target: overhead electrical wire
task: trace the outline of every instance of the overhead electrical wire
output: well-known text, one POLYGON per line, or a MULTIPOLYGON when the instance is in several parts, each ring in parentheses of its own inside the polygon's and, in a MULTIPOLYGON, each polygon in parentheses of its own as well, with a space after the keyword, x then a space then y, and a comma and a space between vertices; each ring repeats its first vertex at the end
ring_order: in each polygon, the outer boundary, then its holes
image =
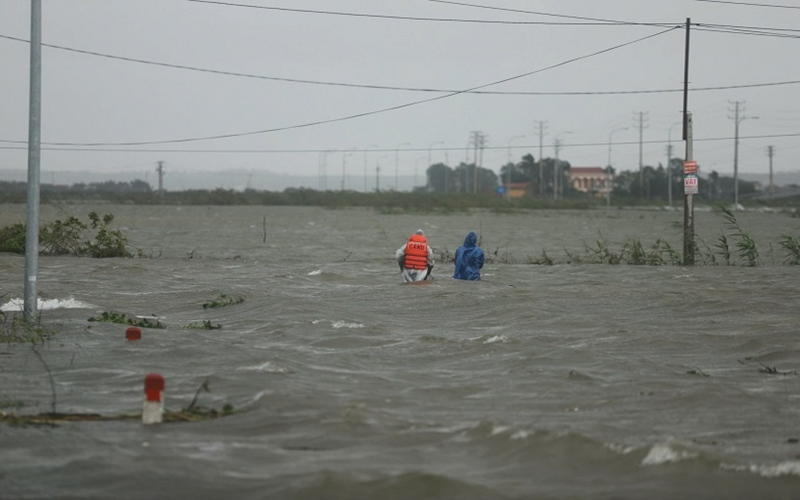
MULTIPOLYGON (((580 19, 592 22, 568 23, 533 21, 521 21, 451 18, 406 16, 397 15, 375 14, 291 8, 227 2, 216 0, 186 0, 195 3, 211 4, 221 6, 256 9, 308 14, 315 14, 348 17, 430 22, 466 23, 481 24, 526 25, 576 25, 580 26, 593 25, 606 25, 610 26, 629 25, 664 27, 673 25, 675 23, 641 23, 585 18, 573 16, 525 11, 515 11, 511 9, 492 9, 500 11, 521 12, 546 16, 574 19, 580 19)), ((467 4, 460 4, 472 7, 477 7, 467 4)), ((445 3, 457 3, 455 2, 441 2, 445 3)))
MULTIPOLYGON (((464 94, 521 95, 593 95, 657 93, 680 92, 680 89, 617 91, 561 92, 533 92, 487 91, 482 89, 538 73, 648 39, 683 27, 679 25, 660 23, 641 23, 594 18, 515 9, 509 9, 444 0, 428 0, 438 3, 501 11, 590 21, 594 24, 670 27, 659 33, 540 69, 498 81, 464 90, 455 90, 385 86, 316 81, 254 75, 144 60, 46 44, 41 45, 52 48, 119 60, 223 75, 307 84, 423 92, 436 92, 444 95, 348 116, 296 125, 239 133, 169 140, 108 143, 45 143, 54 146, 133 146, 193 142, 269 133, 342 121, 383 113, 464 94)), ((191 2, 303 13, 425 21, 486 23, 499 24, 546 24, 561 25, 570 23, 553 23, 440 18, 428 18, 366 14, 250 5, 209 0, 187 0, 191 2)), ((696 24, 696 29, 739 34, 771 36, 797 37, 774 31, 789 32, 799 31, 724 25, 696 24)), ((759 84, 698 88, 691 91, 759 87, 800 83, 800 80, 759 84)), ((0 34, 0 38, 24 42, 30 41, 0 34)), ((25 141, 0 140, 6 143, 24 143, 25 141)))
POLYGON ((772 8, 795 9, 800 9, 800 6, 794 6, 771 4, 756 3, 736 1, 726 0, 694 0, 700 2, 715 3, 735 5, 761 7, 772 8))
MULTIPOLYGON (((330 148, 312 149, 185 149, 163 148, 140 148, 129 150, 114 148, 51 146, 43 146, 42 150, 52 151, 101 152, 162 153, 200 153, 207 154, 211 153, 224 154, 246 153, 272 154, 321 153, 330 152, 330 148)), ((800 137, 800 133, 789 133, 785 134, 749 135, 739 135, 738 140, 761 139, 772 139, 800 137)), ((608 141, 591 143, 567 143, 560 146, 565 149, 574 148, 608 146, 608 141)), ((693 143, 708 142, 733 141, 737 137, 728 137, 700 138, 692 138, 693 143)), ((648 140, 640 143, 644 145, 650 145, 669 144, 677 140, 648 140)), ((463 151, 465 147, 433 147, 430 151, 463 151)), ((395 148, 370 148, 370 153, 394 152, 395 148)), ((615 141, 614 146, 631 145, 639 145, 640 141, 615 141)), ((27 150, 27 146, 0 146, 0 150, 27 150)), ((363 152, 364 148, 353 148, 351 149, 337 149, 338 153, 363 152)), ((484 146, 484 150, 507 150, 508 146, 484 146)), ((410 147, 403 150, 425 152, 429 148, 417 148, 410 147)), ((521 145, 512 148, 514 149, 538 148, 538 144, 529 146, 521 145)), ((1 142, 18 142, 16 141, 0 141, 1 142)))
POLYGON ((694 31, 702 31, 740 35, 756 36, 797 39, 800 38, 800 30, 779 30, 771 28, 758 28, 737 26, 721 25, 699 23, 694 25, 694 31))
MULTIPOLYGON (((593 52, 582 56, 578 56, 546 67, 478 86, 437 96, 346 116, 280 127, 245 132, 176 139, 153 141, 80 143, 74 142, 50 142, 41 144, 60 146, 137 146, 194 142, 264 134, 297 129, 350 120, 397 110, 445 99, 477 90, 519 79, 593 57, 659 36, 681 28, 681 26, 675 26, 657 33, 593 52)), ((10 141, 4 140, 0 142, 17 143, 24 143, 27 141, 10 141)))
MULTIPOLYGON (((333 86, 379 90, 439 93, 449 93, 460 92, 455 89, 450 89, 394 86, 311 80, 243 73, 141 59, 67 47, 51 44, 41 43, 44 47, 98 57, 183 70, 238 77, 292 83, 296 83, 325 86, 333 86)), ((613 95, 642 94, 673 93, 681 92, 684 90, 677 87, 674 89, 624 90, 598 91, 497 91, 483 90, 463 91, 462 93, 483 95, 544 96, 613 95)), ((700 87, 689 89, 693 91, 710 91, 798 84, 800 80, 759 83, 722 86, 700 87)), ((26 43, 30 43, 26 39, 0 34, 0 38, 26 43)))
POLYGON ((553 17, 579 20, 597 22, 607 25, 622 25, 645 26, 668 26, 675 23, 645 23, 625 21, 620 21, 582 16, 569 15, 519 9, 503 8, 494 6, 490 6, 445 0, 429 0, 430 2, 460 6, 495 11, 530 14, 548 17, 553 17))

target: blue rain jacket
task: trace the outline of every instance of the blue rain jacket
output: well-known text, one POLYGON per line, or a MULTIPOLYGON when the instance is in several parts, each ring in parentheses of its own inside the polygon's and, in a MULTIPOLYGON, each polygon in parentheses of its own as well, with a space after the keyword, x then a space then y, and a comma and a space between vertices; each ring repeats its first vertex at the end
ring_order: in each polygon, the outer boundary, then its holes
POLYGON ((480 280, 480 271, 484 264, 484 251, 479 247, 477 247, 477 236, 474 232, 470 232, 465 239, 464 244, 457 249, 454 256, 455 272, 452 278, 467 280, 480 280))

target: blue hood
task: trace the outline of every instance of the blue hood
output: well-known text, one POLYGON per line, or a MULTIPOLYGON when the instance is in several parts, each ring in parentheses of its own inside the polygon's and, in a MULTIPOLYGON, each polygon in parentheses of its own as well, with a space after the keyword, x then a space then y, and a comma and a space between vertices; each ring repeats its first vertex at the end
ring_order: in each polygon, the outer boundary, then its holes
POLYGON ((466 237, 464 241, 464 246, 467 247, 475 247, 477 243, 477 236, 474 232, 470 232, 466 237))

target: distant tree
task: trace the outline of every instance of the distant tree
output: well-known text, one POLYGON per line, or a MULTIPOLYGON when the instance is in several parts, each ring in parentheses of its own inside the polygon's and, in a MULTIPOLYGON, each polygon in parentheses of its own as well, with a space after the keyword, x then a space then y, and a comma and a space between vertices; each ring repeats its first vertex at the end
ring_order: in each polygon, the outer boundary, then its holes
POLYGON ((431 165, 427 170, 427 188, 429 191, 442 193, 455 191, 456 182, 453 169, 441 163, 431 165))

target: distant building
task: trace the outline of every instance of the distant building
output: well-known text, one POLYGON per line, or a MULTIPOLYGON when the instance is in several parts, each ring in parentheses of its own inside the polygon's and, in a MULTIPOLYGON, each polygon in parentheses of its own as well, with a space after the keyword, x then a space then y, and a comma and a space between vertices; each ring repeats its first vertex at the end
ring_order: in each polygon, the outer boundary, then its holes
POLYGON ((505 185, 506 191, 509 198, 520 198, 525 197, 531 185, 531 182, 522 182, 520 183, 511 183, 505 185))
POLYGON ((572 187, 577 190, 599 196, 606 196, 609 192, 613 190, 613 174, 606 172, 606 170, 600 167, 572 167, 568 170, 569 180, 572 187))

